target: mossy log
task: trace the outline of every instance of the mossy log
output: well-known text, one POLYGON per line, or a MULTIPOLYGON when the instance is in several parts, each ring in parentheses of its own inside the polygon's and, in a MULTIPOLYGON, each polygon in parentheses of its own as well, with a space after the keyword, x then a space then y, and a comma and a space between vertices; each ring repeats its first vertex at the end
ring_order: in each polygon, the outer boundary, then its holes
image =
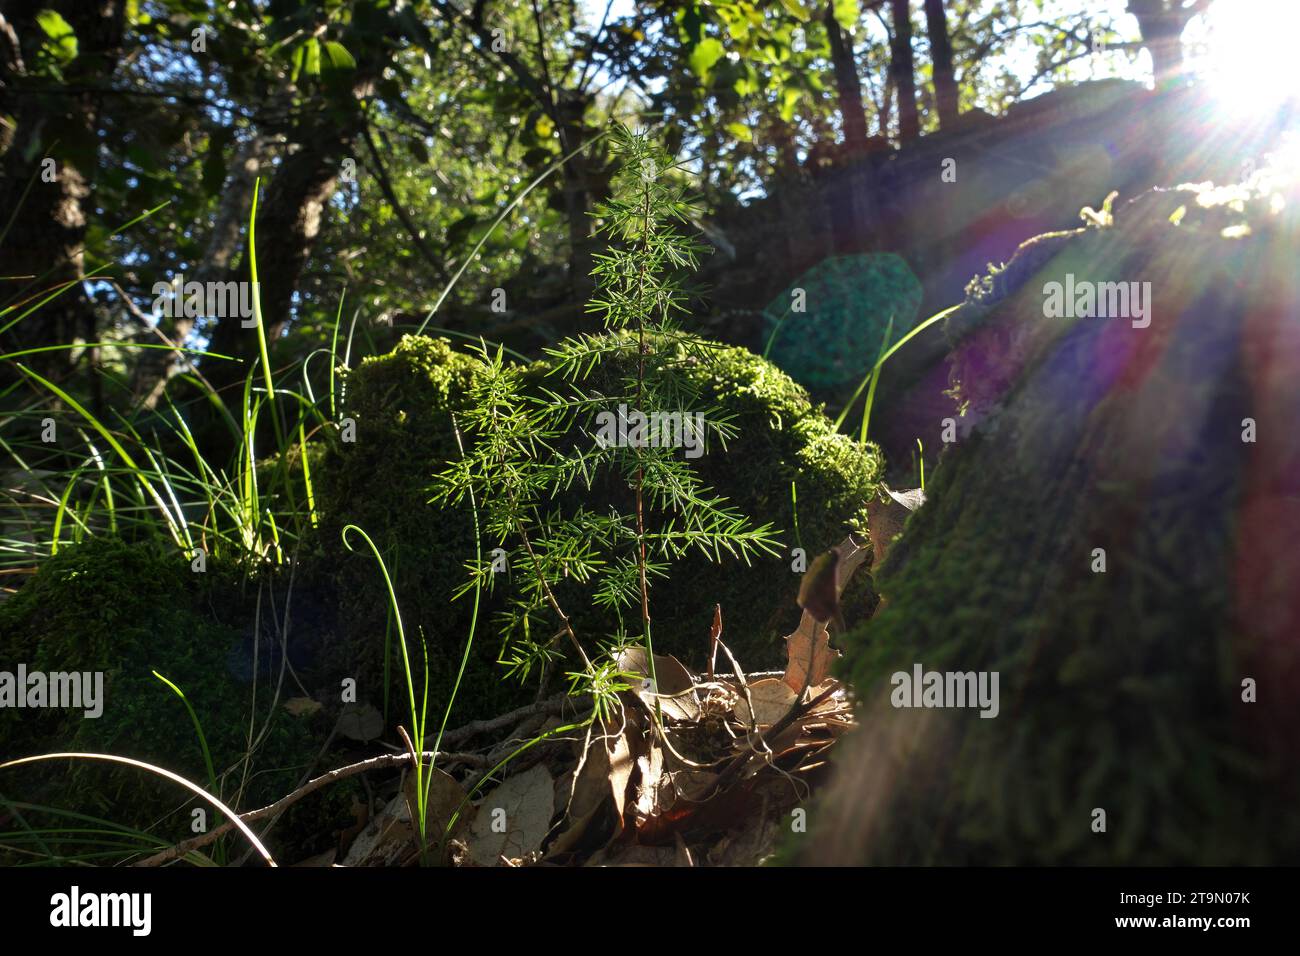
POLYGON ((1242 192, 1182 189, 1147 193, 1087 228, 1027 242, 1010 264, 976 282, 949 324, 955 438, 926 487, 927 502, 910 520, 875 579, 886 604, 878 616, 847 637, 845 671, 859 694, 863 727, 843 745, 833 786, 810 816, 811 833, 790 847, 803 862, 895 864, 1246 864, 1300 862, 1300 642, 1300 323, 1300 245, 1295 217, 1242 192), (926 671, 999 673, 1000 713, 988 720, 975 710, 895 707, 896 675, 920 663, 926 671), (1150 316, 1051 317, 1052 282, 1148 283, 1150 316))

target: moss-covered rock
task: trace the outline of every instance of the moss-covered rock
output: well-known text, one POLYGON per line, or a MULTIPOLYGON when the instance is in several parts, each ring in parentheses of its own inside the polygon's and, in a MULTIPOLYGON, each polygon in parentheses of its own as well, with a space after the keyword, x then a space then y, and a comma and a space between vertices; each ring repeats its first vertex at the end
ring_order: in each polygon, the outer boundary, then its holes
POLYGON ((842 745, 835 782, 796 853, 802 861, 901 864, 1247 864, 1300 862, 1300 771, 1293 743, 1300 728, 1296 536, 1300 534, 1300 328, 1300 246, 1295 227, 1244 198, 1184 191, 1147 194, 1116 212, 1114 225, 1040 238, 979 284, 951 322, 953 386, 966 413, 960 435, 927 485, 928 502, 913 516, 876 578, 887 605, 876 618, 847 638, 845 669, 862 700, 863 727, 842 745), (982 720, 976 710, 894 708, 892 674, 925 671, 998 672, 1000 713, 982 720), (1125 318, 1055 318, 1044 312, 1049 282, 1149 282, 1150 325, 1125 318), (1245 701, 1247 680, 1257 682, 1257 702, 1245 701), (1105 832, 1095 832, 1096 810, 1105 810, 1105 832))
MULTIPOLYGON (((367 360, 347 378, 345 409, 356 425, 356 442, 342 444, 321 466, 322 554, 336 582, 343 619, 335 664, 342 672, 355 673, 374 699, 382 682, 386 597, 381 577, 371 555, 345 552, 339 543, 342 526, 353 522, 371 535, 388 561, 409 639, 422 631, 428 641, 432 708, 440 711, 459 662, 470 619, 470 598, 452 601, 452 593, 468 579, 464 564, 474 556, 474 526, 469 507, 429 506, 431 477, 459 454, 451 414, 462 408, 479 361, 439 339, 407 337, 390 354, 367 360)), ((670 580, 658 582, 651 593, 656 648, 699 662, 705 654, 714 603, 722 604, 727 642, 750 669, 782 663, 781 636, 796 624, 799 575, 792 571, 789 551, 800 543, 812 554, 841 540, 873 492, 880 461, 875 451, 839 434, 802 388, 771 364, 740 348, 717 348, 711 361, 682 360, 679 372, 701 393, 701 401, 731 414, 739 436, 694 461, 704 482, 757 524, 773 523, 787 548, 781 558, 761 558, 748 567, 734 560, 715 563, 693 555, 675 566, 670 580), (797 482, 797 534, 791 488, 797 482)), ((455 713, 462 719, 494 713, 522 699, 496 662, 502 648, 484 608, 480 611, 477 644, 455 713)), ((616 621, 579 602, 569 608, 588 636, 599 640, 613 635, 616 621)), ((626 488, 599 486, 587 496, 629 512, 633 503, 626 488)), ((628 371, 609 358, 592 369, 582 384, 593 389, 628 371)), ((544 360, 527 369, 532 387, 562 388, 544 360)), ((405 700, 398 671, 399 656, 390 663, 390 702, 405 700)), ((863 610, 874 600, 865 581, 850 598, 863 610)), ((492 601, 505 600, 509 587, 498 587, 492 601)))
MULTIPOLYGON (((474 553, 473 517, 468 509, 444 508, 429 504, 432 475, 458 452, 452 414, 462 408, 478 364, 473 357, 453 350, 447 340, 407 337, 389 354, 364 360, 343 382, 345 425, 355 426, 355 442, 343 441, 322 461, 318 476, 322 522, 316 542, 317 554, 307 562, 307 578, 327 577, 339 612, 324 666, 329 674, 357 679, 359 698, 382 704, 386 687, 389 718, 410 723, 401 659, 381 571, 357 535, 349 538, 356 551, 346 549, 341 533, 349 523, 366 531, 384 556, 396 592, 418 680, 422 672, 421 634, 428 650, 431 712, 441 716, 457 672, 469 627, 469 606, 451 598, 468 577, 462 563, 474 553)), ((526 700, 521 688, 503 683, 495 667, 499 649, 480 629, 455 714, 465 720, 501 712, 526 700)))
MULTIPOLYGON (((199 718, 218 776, 247 755, 250 717, 260 733, 275 686, 263 666, 254 714, 251 651, 235 582, 210 562, 206 574, 193 573, 184 555, 98 536, 79 545, 62 548, 0 608, 0 669, 13 673, 21 663, 31 672, 103 672, 102 715, 88 718, 81 709, 0 709, 0 752, 9 757, 68 751, 109 753, 155 763, 205 787, 209 779, 198 736, 182 701, 153 674, 155 670, 182 690, 199 718)), ((173 812, 192 800, 183 790, 142 769, 71 759, 10 770, 0 782, 0 793, 22 794, 24 800, 101 817, 175 840, 191 835, 189 814, 173 812)), ((222 775, 221 796, 244 810, 262 806, 290 791, 319 749, 323 731, 277 707, 245 773, 222 775)), ((266 636, 262 657, 272 640, 266 636)))

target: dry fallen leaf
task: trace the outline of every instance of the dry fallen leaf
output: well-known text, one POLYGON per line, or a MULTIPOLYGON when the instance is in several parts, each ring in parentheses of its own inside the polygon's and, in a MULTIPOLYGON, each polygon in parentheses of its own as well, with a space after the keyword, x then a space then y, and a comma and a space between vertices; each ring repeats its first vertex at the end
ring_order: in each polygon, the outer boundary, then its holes
POLYGON ((635 765, 635 759, 629 738, 629 733, 626 728, 622 733, 612 734, 597 742, 605 749, 609 786, 614 800, 617 818, 623 820, 629 782, 635 765))
POLYGON ((351 810, 355 822, 337 833, 340 852, 345 855, 358 835, 362 832, 370 820, 370 807, 367 801, 361 801, 355 795, 351 799, 351 810))
MULTIPOLYGON (((402 790, 362 829, 350 846, 344 860, 344 866, 396 866, 418 848, 418 838, 411 812, 414 801, 414 773, 407 772, 402 790)), ((440 840, 451 816, 462 804, 465 794, 460 784, 443 771, 435 768, 429 781, 426 809, 426 838, 430 846, 440 840)), ((473 815, 474 806, 466 804, 452 831, 453 835, 462 831, 473 815)))
POLYGON ((807 717, 787 727, 779 734, 768 742, 774 758, 780 758, 799 745, 808 729, 807 717))
POLYGON ((749 696, 753 703, 755 720, 751 721, 749 704, 743 696, 738 698, 733 711, 735 717, 748 727, 754 722, 761 729, 774 723, 787 713, 796 700, 796 691, 782 679, 772 678, 764 678, 749 684, 749 696))
POLYGON ((293 716, 298 717, 311 716, 321 710, 323 705, 309 697, 299 697, 287 699, 282 706, 293 716))
POLYGON ((822 682, 829 676, 833 662, 840 655, 839 651, 830 647, 828 634, 825 624, 815 620, 811 614, 805 612, 796 631, 786 637, 788 662, 782 681, 796 694, 802 692, 805 687, 822 682))
POLYGON ((404 795, 399 793, 366 826, 354 840, 343 861, 343 866, 391 866, 407 855, 414 844, 415 837, 404 795))
POLYGON ((868 502, 868 531, 873 550, 873 567, 879 567, 884 560, 892 543, 901 532, 908 517, 925 502, 924 493, 920 488, 897 493, 886 488, 891 501, 883 502, 873 499, 868 502))
POLYGON ((840 558, 839 550, 833 549, 816 557, 803 576, 797 599, 798 605, 820 622, 836 621, 842 625, 839 603, 840 590, 837 578, 837 569, 840 558))
POLYGON ((548 832, 554 811, 554 781, 547 768, 538 764, 523 773, 510 777, 483 799, 468 835, 467 842, 471 858, 481 866, 497 866, 501 858, 518 859, 537 851, 548 832))
POLYGON ((638 697, 647 707, 652 714, 655 710, 656 698, 665 716, 679 720, 695 720, 699 714, 699 701, 694 688, 694 679, 685 666, 672 655, 655 655, 655 675, 658 682, 656 686, 649 678, 648 656, 642 647, 628 647, 620 655, 617 662, 620 670, 626 673, 643 677, 640 686, 633 688, 638 697))
POLYGON ((601 742, 594 733, 591 746, 582 745, 587 748, 579 752, 579 764, 575 769, 578 778, 572 782, 567 809, 571 818, 577 819, 588 815, 611 797, 609 778, 610 764, 608 750, 603 746, 596 746, 601 742))
POLYGON ((689 818, 703 801, 707 801, 715 792, 719 774, 708 770, 690 769, 667 772, 661 781, 658 796, 655 817, 645 821, 638 831, 639 835, 645 835, 652 838, 644 842, 653 842, 653 833, 664 827, 671 827, 675 822, 689 818))
POLYGON ((727 835, 710 849, 707 858, 707 865, 719 867, 753 867, 759 865, 772 854, 781 841, 788 825, 783 818, 772 819, 777 810, 775 806, 767 815, 759 816, 750 822, 746 830, 727 835))
MULTIPOLYGON (((826 625, 818 621, 815 614, 805 609, 797 630, 786 637, 788 662, 783 681, 798 694, 806 687, 821 684, 829 677, 833 662, 840 652, 830 647, 826 625)), ((823 565, 832 567, 835 574, 835 591, 837 598, 853 574, 865 560, 866 551, 850 536, 835 549, 838 558, 823 565)))
POLYGON ((342 708, 337 725, 338 733, 351 739, 364 742, 377 738, 382 734, 384 725, 383 717, 377 709, 370 704, 348 703, 342 708))
POLYGON ((663 769, 663 751, 652 739, 649 743, 649 752, 636 758, 639 775, 636 798, 636 810, 638 821, 643 820, 653 814, 657 808, 659 791, 663 769))
POLYGON ((561 857, 572 852, 581 844, 599 813, 600 807, 598 806, 582 814, 570 813, 569 823, 566 829, 559 833, 548 848, 545 859, 550 860, 561 857))
MULTIPOLYGON (((566 824, 548 848, 548 856, 566 853, 581 842, 589 826, 601 818, 607 806, 617 822, 615 836, 621 833, 633 772, 637 767, 637 757, 646 751, 644 718, 639 710, 626 705, 621 711, 621 720, 602 722, 594 727, 589 742, 582 745, 576 780, 562 789, 557 805, 562 804, 567 793, 566 824)), ((631 695, 623 695, 630 704, 631 695)))

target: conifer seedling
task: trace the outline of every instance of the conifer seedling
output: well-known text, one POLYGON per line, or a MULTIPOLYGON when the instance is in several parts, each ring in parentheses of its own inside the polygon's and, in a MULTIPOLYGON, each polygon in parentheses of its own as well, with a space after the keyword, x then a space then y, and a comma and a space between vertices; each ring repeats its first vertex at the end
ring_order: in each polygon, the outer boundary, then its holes
MULTIPOLYGON (((548 349, 550 370, 540 387, 529 387, 529 370, 505 361, 502 351, 479 347, 484 367, 472 387, 470 408, 455 423, 465 437, 465 455, 436 477, 435 500, 458 502, 473 492, 484 517, 485 553, 498 546, 507 552, 517 591, 502 619, 508 671, 521 678, 542 672, 561 657, 560 645, 567 644, 582 666, 569 674, 571 694, 591 694, 599 717, 609 715, 630 678, 611 663, 626 643, 644 643, 655 687, 651 602, 653 579, 667 577, 675 561, 695 547, 719 562, 725 554, 747 564, 758 553, 775 554, 780 543, 771 525, 757 526, 702 484, 691 462, 701 453, 724 454, 736 427, 679 372, 686 363, 710 363, 714 347, 682 331, 678 319, 686 310, 682 275, 696 266, 699 246, 678 230, 691 219, 684 173, 648 133, 619 128, 612 137, 619 164, 610 199, 594 212, 610 248, 595 259, 596 292, 587 309, 602 318, 605 333, 576 336, 548 349), (614 634, 578 634, 557 593, 561 582, 578 582, 594 605, 613 613, 620 623, 614 634), (636 624, 624 627, 624 613, 633 615, 636 624), (628 639, 633 626, 640 641, 628 639)), ((494 584, 492 561, 470 562, 471 578, 460 593, 494 584)), ((709 622, 700 623, 703 642, 709 622)))

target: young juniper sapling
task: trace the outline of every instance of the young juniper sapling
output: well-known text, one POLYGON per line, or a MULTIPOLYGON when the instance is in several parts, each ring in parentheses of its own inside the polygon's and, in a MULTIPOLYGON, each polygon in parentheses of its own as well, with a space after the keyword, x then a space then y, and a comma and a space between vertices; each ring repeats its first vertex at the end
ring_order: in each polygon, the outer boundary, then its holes
MULTIPOLYGON (((779 543, 770 525, 757 527, 702 484, 691 463, 701 449, 722 455, 736 428, 680 373, 684 363, 710 363, 714 348, 681 330, 676 319, 686 311, 680 274, 696 266, 698 245, 677 230, 690 219, 684 171, 646 133, 620 129, 612 136, 621 166, 613 181, 612 198, 594 212, 610 248, 595 258, 596 295, 586 308, 603 319, 604 333, 567 339, 549 350, 549 372, 540 387, 530 386, 528 369, 506 363, 500 350, 481 349, 483 368, 472 387, 470 408, 455 423, 467 438, 465 455, 437 477, 437 498, 454 502, 475 491, 490 545, 507 551, 516 590, 503 620, 507 666, 522 678, 558 659, 562 642, 574 651, 583 669, 570 675, 573 692, 593 694, 600 709, 625 679, 578 635, 557 592, 584 585, 589 602, 616 617, 619 626, 594 638, 606 644, 623 644, 623 613, 635 612, 654 682, 650 595, 653 579, 667 577, 674 562, 696 547, 715 561, 727 554, 748 563, 759 552, 774 554, 779 543)), ((492 561, 471 563, 471 583, 493 586, 492 561)))

